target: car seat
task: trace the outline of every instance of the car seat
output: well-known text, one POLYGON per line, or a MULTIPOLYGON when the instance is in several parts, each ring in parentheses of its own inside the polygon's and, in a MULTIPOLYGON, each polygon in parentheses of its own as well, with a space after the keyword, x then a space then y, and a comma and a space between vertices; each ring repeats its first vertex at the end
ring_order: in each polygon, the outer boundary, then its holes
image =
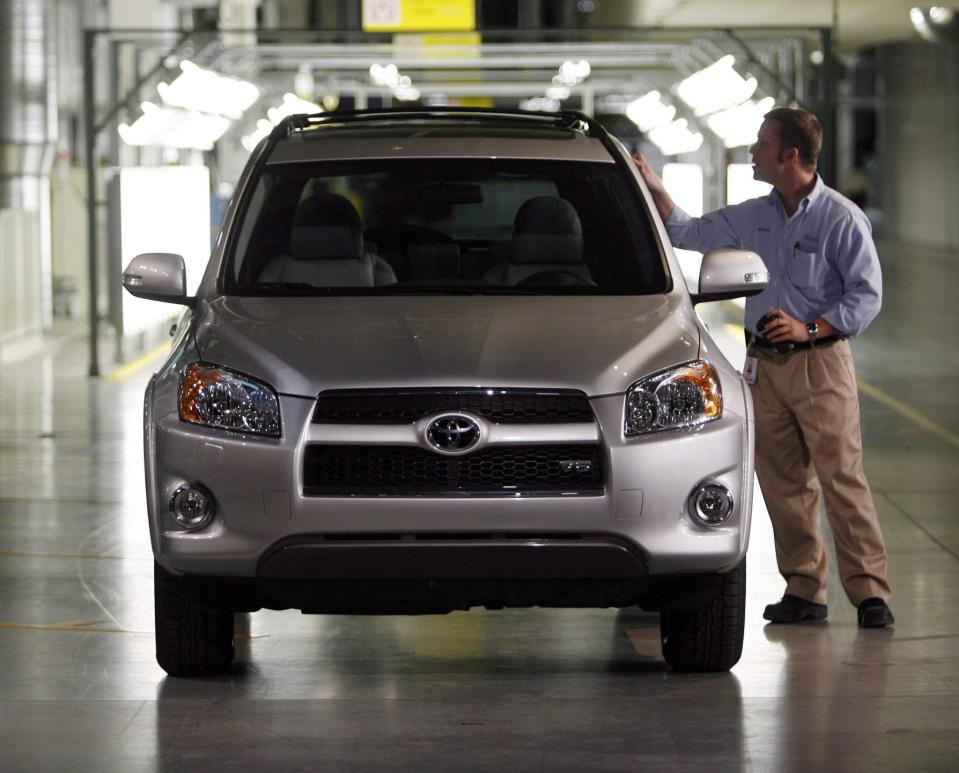
POLYGON ((483 277, 488 284, 513 286, 536 274, 547 272, 559 272, 577 277, 585 283, 593 284, 589 268, 583 261, 583 241, 581 224, 575 208, 564 199, 553 196, 538 196, 527 200, 519 209, 515 219, 509 260, 494 265, 483 277))
POLYGON ((320 287, 371 287, 394 283, 396 279, 394 272, 384 260, 365 251, 360 217, 352 203, 345 196, 324 193, 311 196, 298 204, 291 226, 288 254, 280 256, 269 262, 257 277, 260 282, 304 283, 320 287))

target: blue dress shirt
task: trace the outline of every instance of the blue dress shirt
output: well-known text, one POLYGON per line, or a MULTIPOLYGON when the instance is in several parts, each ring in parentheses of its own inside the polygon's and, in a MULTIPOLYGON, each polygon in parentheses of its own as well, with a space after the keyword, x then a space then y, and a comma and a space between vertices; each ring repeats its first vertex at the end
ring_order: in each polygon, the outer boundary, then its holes
POLYGON ((799 320, 810 322, 820 316, 845 335, 859 335, 880 311, 882 287, 880 264, 868 220, 858 207, 824 183, 817 174, 815 186, 791 217, 787 217, 780 195, 774 189, 769 195, 722 208, 698 218, 692 218, 676 206, 665 224, 671 240, 678 247, 706 252, 718 248, 750 249, 762 256, 770 275, 769 287, 746 300, 745 325, 748 331, 755 332, 758 319, 772 308, 780 308, 799 320))

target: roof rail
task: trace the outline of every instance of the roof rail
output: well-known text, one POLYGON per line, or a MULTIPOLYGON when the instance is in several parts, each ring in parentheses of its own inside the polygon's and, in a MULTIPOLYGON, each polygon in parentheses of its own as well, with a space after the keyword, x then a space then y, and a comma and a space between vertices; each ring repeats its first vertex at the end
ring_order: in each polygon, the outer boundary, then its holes
POLYGON ((589 136, 594 136, 605 133, 599 123, 580 111, 568 110, 549 113, 502 108, 450 107, 423 108, 399 107, 292 115, 285 118, 273 129, 271 136, 273 140, 290 136, 294 133, 325 124, 337 124, 360 123, 389 116, 395 118, 425 120, 441 120, 451 118, 475 118, 488 121, 523 122, 536 123, 574 130, 589 136))

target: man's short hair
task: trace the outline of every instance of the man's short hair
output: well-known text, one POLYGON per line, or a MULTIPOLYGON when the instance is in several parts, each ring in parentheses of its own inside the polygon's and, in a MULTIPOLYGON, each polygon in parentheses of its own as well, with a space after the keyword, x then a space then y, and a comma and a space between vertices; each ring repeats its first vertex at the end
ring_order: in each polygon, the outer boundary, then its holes
POLYGON ((765 119, 775 122, 782 148, 796 147, 799 153, 800 163, 807 168, 815 168, 822 148, 822 129, 819 121, 813 113, 800 109, 782 107, 775 108, 764 115, 765 119))

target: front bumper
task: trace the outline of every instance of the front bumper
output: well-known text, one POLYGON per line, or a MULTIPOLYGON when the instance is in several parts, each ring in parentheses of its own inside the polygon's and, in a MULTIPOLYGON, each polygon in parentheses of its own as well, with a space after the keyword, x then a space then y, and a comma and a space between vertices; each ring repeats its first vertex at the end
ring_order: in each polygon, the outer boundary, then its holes
MULTIPOLYGON (((264 576, 268 557, 295 543, 304 555, 330 555, 329 544, 362 543, 349 561, 335 560, 342 578, 356 577, 355 560, 372 570, 387 558, 359 559, 359 554, 387 556, 396 577, 404 564, 425 578, 444 567, 462 567, 467 577, 479 574, 453 558, 485 550, 498 541, 512 546, 499 561, 489 559, 485 565, 514 567, 502 573, 513 576, 614 576, 623 571, 617 560, 597 561, 594 550, 579 550, 591 539, 610 545, 625 545, 635 559, 626 573, 636 576, 720 572, 733 568, 746 553, 752 490, 752 425, 747 421, 749 397, 740 380, 724 375, 726 405, 722 419, 692 430, 662 432, 627 440, 622 435, 623 396, 616 395, 592 399, 606 471, 603 492, 586 495, 552 496, 470 496, 462 497, 396 496, 311 497, 303 494, 302 475, 304 450, 311 428, 312 400, 283 396, 280 401, 285 433, 281 439, 256 438, 185 424, 171 411, 159 416, 148 391, 146 418, 147 490, 154 552, 165 569, 181 574, 244 578, 264 576), (200 482, 215 495, 217 512, 213 524, 199 532, 184 532, 176 526, 167 507, 173 492, 185 482, 200 482), (687 513, 687 499, 692 488, 707 480, 724 484, 733 495, 735 510, 723 525, 707 529, 695 523, 687 513), (564 547, 563 561, 541 561, 538 552, 549 538, 575 542, 564 547), (423 536, 428 534, 434 546, 424 553, 423 536)), ((300 573, 313 560, 299 556, 289 562, 300 573)))

